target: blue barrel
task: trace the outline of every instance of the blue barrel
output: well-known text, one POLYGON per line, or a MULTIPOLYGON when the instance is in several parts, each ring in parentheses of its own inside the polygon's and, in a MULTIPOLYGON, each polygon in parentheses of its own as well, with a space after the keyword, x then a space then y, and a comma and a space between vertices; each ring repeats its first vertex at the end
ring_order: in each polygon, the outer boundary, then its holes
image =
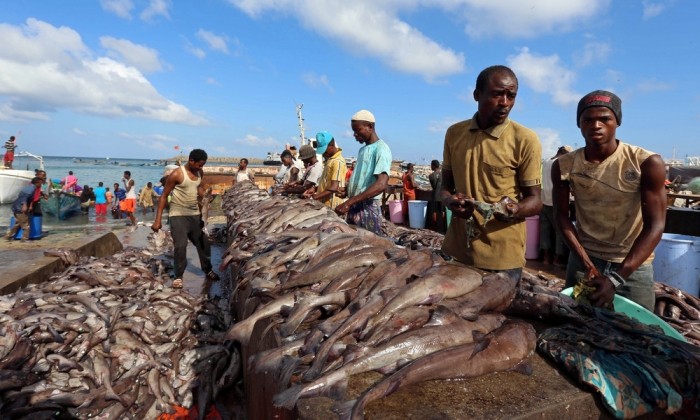
POLYGON ((655 281, 662 282, 696 296, 700 296, 700 237, 685 235, 664 233, 661 240, 655 250, 655 256, 653 261, 654 275, 655 281))
MULTIPOLYGON (((29 221, 30 225, 30 230, 29 239, 40 239, 42 236, 43 218, 40 216, 32 216, 29 221)), ((16 234, 14 239, 21 239, 22 237, 23 229, 20 228, 16 234)), ((16 222, 13 215, 10 220, 10 229, 14 226, 16 222)))

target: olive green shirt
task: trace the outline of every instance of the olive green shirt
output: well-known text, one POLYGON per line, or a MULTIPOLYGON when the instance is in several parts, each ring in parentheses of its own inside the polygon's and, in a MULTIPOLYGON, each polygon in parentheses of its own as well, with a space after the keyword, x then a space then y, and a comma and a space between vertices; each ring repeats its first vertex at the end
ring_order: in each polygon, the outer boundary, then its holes
MULTIPOLYGON (((443 168, 452 171, 456 192, 486 203, 495 203, 506 195, 518 202, 521 198, 521 187, 541 185, 541 145, 536 132, 508 119, 502 124, 483 130, 479 128, 475 115, 472 119, 453 124, 446 132, 444 145, 443 168)), ((487 270, 505 270, 523 267, 525 263, 525 221, 505 222, 492 219, 483 227, 483 217, 475 211, 474 218, 479 237, 467 243, 467 220, 453 217, 443 244, 443 251, 463 263, 487 270)))

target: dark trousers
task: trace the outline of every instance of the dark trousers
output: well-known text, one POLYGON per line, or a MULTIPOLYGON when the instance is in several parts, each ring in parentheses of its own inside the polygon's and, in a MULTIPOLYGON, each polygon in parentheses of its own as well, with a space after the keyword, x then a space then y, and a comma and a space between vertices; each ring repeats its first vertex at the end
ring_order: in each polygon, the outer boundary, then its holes
POLYGON ((175 278, 182 279, 187 263, 187 259, 186 252, 188 239, 195 245, 202 270, 206 273, 212 270, 211 257, 211 250, 208 238, 202 230, 204 225, 199 215, 195 216, 174 216, 170 217, 171 234, 174 242, 174 270, 175 278))

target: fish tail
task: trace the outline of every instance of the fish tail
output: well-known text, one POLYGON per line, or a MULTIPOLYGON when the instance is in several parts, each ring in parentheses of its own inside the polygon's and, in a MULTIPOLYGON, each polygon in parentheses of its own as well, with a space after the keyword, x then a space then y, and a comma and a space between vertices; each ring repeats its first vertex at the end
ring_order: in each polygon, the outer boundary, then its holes
POLYGON ((297 385, 287 389, 284 391, 277 394, 273 397, 273 405, 277 407, 281 407, 291 409, 295 406, 298 399, 301 395, 303 391, 303 385, 297 385))
POLYGON ((118 401, 123 407, 127 407, 127 404, 122 397, 118 395, 111 389, 109 389, 105 394, 105 400, 107 400, 118 401))
POLYGON ((347 377, 345 377, 333 383, 330 387, 328 392, 328 396, 332 399, 337 400, 341 400, 345 396, 347 387, 347 377))
POLYGON ((326 361, 327 357, 327 353, 321 354, 317 354, 311 367, 307 371, 302 378, 306 381, 311 381, 317 378, 321 372, 322 369, 326 361))
POLYGON ((281 384, 289 384, 292 376, 297 367, 301 364, 301 359, 296 357, 286 355, 283 358, 275 374, 281 384))
POLYGON ((356 400, 346 401, 337 403, 332 407, 332 411, 334 411, 338 416, 339 420, 350 420, 352 415, 356 400))

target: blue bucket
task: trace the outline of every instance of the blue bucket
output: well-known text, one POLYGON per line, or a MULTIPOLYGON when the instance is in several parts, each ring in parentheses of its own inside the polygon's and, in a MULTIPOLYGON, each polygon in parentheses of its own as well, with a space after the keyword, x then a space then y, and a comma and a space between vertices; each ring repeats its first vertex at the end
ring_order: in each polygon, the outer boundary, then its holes
MULTIPOLYGON (((42 236, 43 218, 40 216, 31 216, 29 222, 30 226, 30 230, 29 239, 40 239, 42 236)), ((16 239, 21 239, 22 237, 23 229, 20 228, 14 237, 16 239)), ((16 221, 13 215, 10 220, 10 229, 15 225, 16 221)))

